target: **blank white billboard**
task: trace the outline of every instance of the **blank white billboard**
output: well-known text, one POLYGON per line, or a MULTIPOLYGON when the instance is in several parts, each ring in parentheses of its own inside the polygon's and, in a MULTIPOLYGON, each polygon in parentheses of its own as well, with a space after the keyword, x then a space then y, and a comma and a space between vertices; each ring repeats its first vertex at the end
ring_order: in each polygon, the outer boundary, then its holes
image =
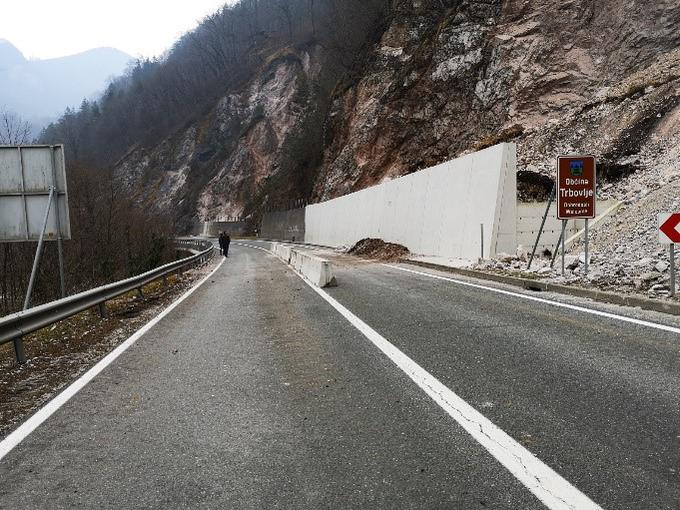
POLYGON ((0 242, 16 242, 37 241, 40 235, 51 187, 55 189, 49 213, 45 236, 45 240, 57 240, 57 224, 59 224, 62 239, 67 239, 71 237, 63 144, 54 146, 0 146, 0 242))

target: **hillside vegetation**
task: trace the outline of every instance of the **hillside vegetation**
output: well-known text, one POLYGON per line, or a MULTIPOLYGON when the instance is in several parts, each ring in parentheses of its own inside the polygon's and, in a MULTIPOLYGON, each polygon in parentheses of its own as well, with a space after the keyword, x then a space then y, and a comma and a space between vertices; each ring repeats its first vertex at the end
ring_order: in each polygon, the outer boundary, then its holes
POLYGON ((69 113, 43 133, 44 141, 65 141, 72 157, 112 169, 119 183, 136 202, 174 217, 184 229, 196 220, 245 215, 255 219, 267 208, 285 208, 295 200, 323 200, 417 170, 501 141, 518 141, 520 197, 529 200, 546 196, 556 155, 579 150, 595 154, 600 162, 602 195, 625 199, 638 188, 660 187, 676 177, 672 165, 680 131, 680 6, 676 1, 570 0, 244 0, 205 19, 196 30, 183 36, 164 59, 141 62, 112 84, 97 103, 85 103, 79 112, 69 113))

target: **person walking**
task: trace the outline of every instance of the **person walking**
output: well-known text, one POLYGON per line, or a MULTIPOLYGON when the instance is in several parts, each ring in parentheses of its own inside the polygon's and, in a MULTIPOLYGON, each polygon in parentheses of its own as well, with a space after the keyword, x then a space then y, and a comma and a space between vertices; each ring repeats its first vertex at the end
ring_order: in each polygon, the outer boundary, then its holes
POLYGON ((220 250, 220 255, 223 255, 224 253, 224 243, 225 237, 224 232, 220 232, 218 238, 218 242, 220 250))
POLYGON ((231 239, 228 233, 224 236, 223 252, 226 259, 227 256, 228 258, 228 253, 231 240, 231 239))

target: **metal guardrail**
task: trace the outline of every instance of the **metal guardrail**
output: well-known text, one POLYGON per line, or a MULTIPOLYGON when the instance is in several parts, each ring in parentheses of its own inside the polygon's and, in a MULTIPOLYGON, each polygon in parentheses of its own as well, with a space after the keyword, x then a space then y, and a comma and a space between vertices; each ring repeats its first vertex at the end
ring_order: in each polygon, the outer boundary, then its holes
POLYGON ((145 273, 120 281, 109 284, 0 318, 0 345, 14 341, 17 361, 24 362, 25 356, 21 339, 24 336, 76 314, 96 306, 102 306, 100 312, 104 311, 103 305, 107 301, 134 290, 140 290, 145 285, 155 280, 194 264, 207 262, 214 254, 214 248, 211 242, 197 239, 179 239, 175 241, 175 248, 192 253, 194 255, 167 264, 145 273))

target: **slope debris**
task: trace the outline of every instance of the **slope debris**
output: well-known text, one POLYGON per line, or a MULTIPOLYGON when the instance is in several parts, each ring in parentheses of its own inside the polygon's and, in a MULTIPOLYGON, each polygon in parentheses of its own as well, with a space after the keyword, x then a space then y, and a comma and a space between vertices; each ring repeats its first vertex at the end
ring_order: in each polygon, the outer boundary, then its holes
POLYGON ((405 246, 398 244, 385 242, 381 239, 368 238, 358 241, 352 248, 348 250, 349 254, 368 259, 394 262, 408 257, 410 254, 409 250, 405 246))

